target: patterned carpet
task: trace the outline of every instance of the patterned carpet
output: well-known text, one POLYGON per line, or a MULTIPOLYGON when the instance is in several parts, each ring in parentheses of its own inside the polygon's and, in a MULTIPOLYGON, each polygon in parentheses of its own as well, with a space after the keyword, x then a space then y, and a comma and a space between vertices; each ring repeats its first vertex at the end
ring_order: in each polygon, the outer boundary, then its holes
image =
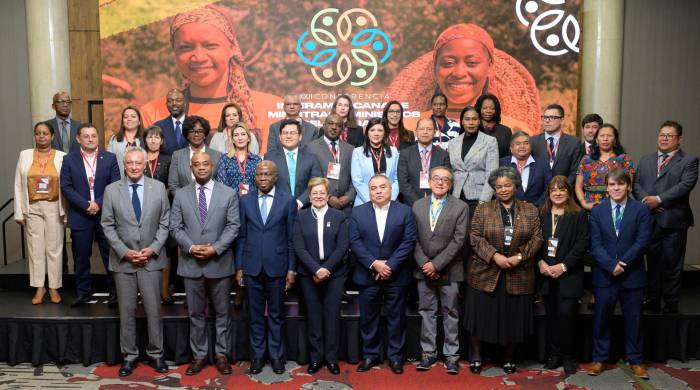
MULTIPOLYGON (((220 376, 212 365, 193 377, 184 376, 186 365, 175 367, 166 375, 156 374, 147 364, 140 364, 129 378, 118 378, 118 367, 99 364, 87 367, 80 365, 67 365, 63 366, 47 365, 36 367, 26 364, 11 366, 0 364, 0 389, 98 389, 102 390, 141 389, 306 389, 399 389, 403 390, 422 389, 590 389, 602 390, 653 389, 700 389, 700 360, 686 362, 670 361, 666 364, 649 364, 650 381, 635 379, 624 365, 609 365, 601 376, 591 378, 583 370, 566 378, 560 370, 544 370, 540 364, 521 364, 518 373, 506 376, 500 367, 488 367, 479 375, 470 374, 464 361, 460 374, 456 376, 446 375, 442 365, 438 365, 428 372, 417 372, 411 364, 406 364, 404 375, 393 375, 386 364, 365 373, 355 373, 355 365, 341 364, 341 374, 335 377, 323 369, 313 376, 306 374, 306 366, 300 366, 292 362, 287 363, 286 372, 281 375, 275 375, 267 365, 260 375, 251 376, 247 374, 248 362, 242 362, 234 366, 232 376, 220 376)), ((585 369, 585 365, 580 365, 579 370, 585 369)))

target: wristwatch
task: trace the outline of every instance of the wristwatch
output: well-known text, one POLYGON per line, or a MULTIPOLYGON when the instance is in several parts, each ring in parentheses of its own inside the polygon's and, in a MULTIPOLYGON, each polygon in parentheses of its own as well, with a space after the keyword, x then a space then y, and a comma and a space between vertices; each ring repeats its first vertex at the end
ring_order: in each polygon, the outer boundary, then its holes
POLYGON ((522 262, 523 259, 522 254, 518 254, 517 257, 518 261, 521 262, 522 262))

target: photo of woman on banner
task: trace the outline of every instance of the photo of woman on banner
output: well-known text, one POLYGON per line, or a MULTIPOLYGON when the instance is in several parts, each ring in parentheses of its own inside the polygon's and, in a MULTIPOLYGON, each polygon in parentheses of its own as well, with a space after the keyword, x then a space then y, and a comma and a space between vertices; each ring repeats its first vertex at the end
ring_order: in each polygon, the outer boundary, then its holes
POLYGON ((540 130, 540 98, 538 89, 530 72, 515 58, 496 48, 490 34, 476 24, 463 24, 449 26, 437 38, 433 50, 424 54, 404 67, 386 89, 386 100, 397 100, 409 103, 409 109, 424 112, 421 116, 428 117, 430 113, 430 99, 436 92, 440 92, 447 97, 449 104, 448 116, 457 114, 467 105, 474 105, 480 95, 490 93, 498 97, 502 105, 502 122, 511 128, 519 128, 531 134, 540 130))

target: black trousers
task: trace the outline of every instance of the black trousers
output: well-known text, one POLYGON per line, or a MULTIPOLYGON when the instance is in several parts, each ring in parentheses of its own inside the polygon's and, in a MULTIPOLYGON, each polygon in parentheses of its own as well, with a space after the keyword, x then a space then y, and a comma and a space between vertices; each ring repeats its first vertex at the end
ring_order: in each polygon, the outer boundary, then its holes
POLYGON ((310 358, 312 362, 338 363, 338 353, 340 344, 341 314, 341 304, 345 283, 345 274, 335 277, 318 284, 313 281, 312 277, 300 274, 298 281, 303 293, 306 308, 310 358))
POLYGON ((549 294, 543 296, 544 303, 546 308, 547 346, 549 356, 557 356, 567 360, 574 360, 574 355, 576 314, 578 306, 578 298, 574 297, 562 297, 559 293, 559 281, 551 280, 549 284, 549 294))
POLYGON ((683 269, 687 238, 687 229, 669 229, 655 226, 649 248, 647 254, 648 281, 647 290, 647 299, 656 302, 660 302, 661 298, 668 304, 678 304, 679 300, 681 281, 681 274, 683 269))

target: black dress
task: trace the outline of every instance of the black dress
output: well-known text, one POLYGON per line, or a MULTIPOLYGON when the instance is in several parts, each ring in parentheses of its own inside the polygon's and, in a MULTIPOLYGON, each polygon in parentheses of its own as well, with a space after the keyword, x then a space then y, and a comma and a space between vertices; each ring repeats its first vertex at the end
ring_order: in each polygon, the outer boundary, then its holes
POLYGON ((493 136, 497 140, 499 155, 499 159, 507 156, 511 156, 510 148, 510 144, 512 136, 512 130, 508 127, 501 124, 497 124, 492 128, 487 128, 482 125, 481 131, 488 135, 493 136))

